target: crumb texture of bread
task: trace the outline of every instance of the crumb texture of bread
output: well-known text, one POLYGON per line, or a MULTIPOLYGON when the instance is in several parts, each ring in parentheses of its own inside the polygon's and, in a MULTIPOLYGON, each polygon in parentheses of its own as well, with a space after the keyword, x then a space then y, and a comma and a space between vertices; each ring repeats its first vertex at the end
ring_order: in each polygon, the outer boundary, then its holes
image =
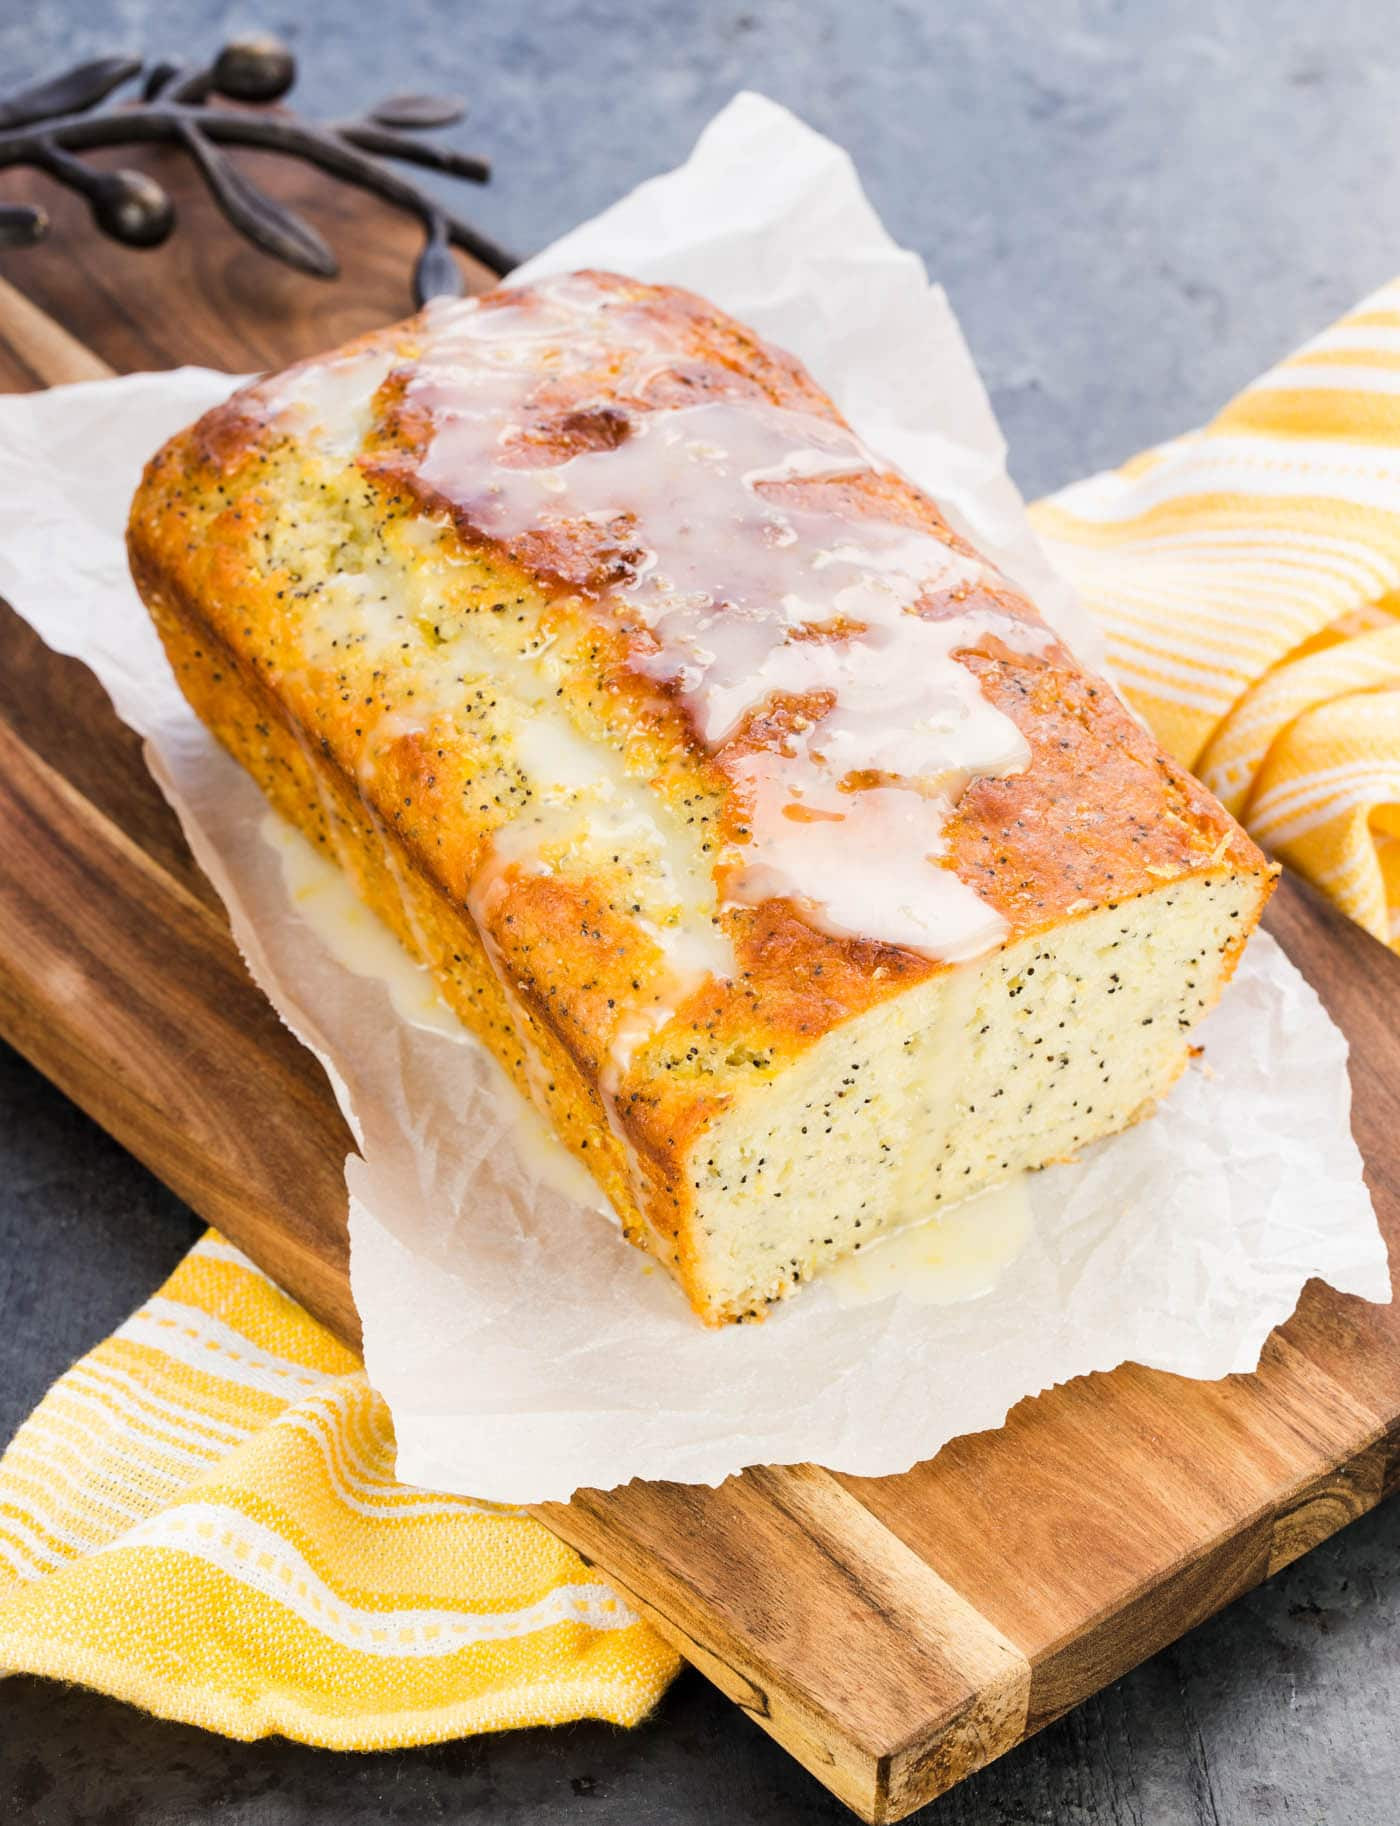
POLYGON ((1185 1065, 1191 1029, 1217 998, 1270 892, 1274 870, 1232 820, 1068 653, 1016 588, 953 533, 928 498, 866 451, 800 365, 691 294, 592 273, 449 304, 243 389, 156 454, 132 506, 131 567, 188 701, 283 814, 340 865, 606 1191, 629 1237, 667 1266, 708 1323, 755 1316, 828 1263, 1014 1171, 1062 1159, 1151 1109, 1185 1065))

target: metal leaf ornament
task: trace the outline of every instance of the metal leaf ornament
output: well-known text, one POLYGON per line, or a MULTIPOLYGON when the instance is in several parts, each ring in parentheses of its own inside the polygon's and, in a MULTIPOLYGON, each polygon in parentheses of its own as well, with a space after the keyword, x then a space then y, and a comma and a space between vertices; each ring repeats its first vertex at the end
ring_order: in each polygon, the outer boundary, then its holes
MULTIPOLYGON (((289 47, 270 34, 254 33, 230 40, 207 65, 187 69, 173 62, 110 57, 90 61, 0 98, 0 168, 25 165, 44 171, 86 199, 98 230, 128 247, 158 246, 177 226, 174 205, 158 182, 140 171, 96 169, 79 155, 100 147, 139 143, 175 144, 189 155, 223 214, 242 235, 270 256, 315 277, 333 279, 340 271, 333 251, 315 228, 252 181, 223 150, 241 145, 298 158, 409 213, 422 223, 425 243, 413 270, 414 301, 463 292, 463 277, 450 249, 459 247, 500 276, 516 265, 515 257, 392 169, 386 159, 477 184, 488 181, 491 167, 481 158, 411 136, 458 123, 466 110, 456 99, 424 94, 395 94, 348 122, 314 124, 281 110, 267 115, 252 111, 280 100, 296 82, 296 64, 289 47), (99 109, 116 89, 140 76, 140 98, 123 106, 99 109)), ((48 233, 48 216, 38 205, 0 203, 0 245, 31 245, 48 233)))

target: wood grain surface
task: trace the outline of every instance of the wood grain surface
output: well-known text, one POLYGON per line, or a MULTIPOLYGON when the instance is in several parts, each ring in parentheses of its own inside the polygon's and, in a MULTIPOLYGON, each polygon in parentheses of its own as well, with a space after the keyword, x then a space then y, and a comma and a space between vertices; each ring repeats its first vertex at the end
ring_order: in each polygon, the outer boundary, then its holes
MULTIPOLYGON (((809 1467, 753 1470, 717 1489, 639 1483, 538 1510, 547 1524, 598 1564, 716 1684, 867 1820, 895 1820, 1028 1735, 1376 1503, 1400 1481, 1400 1315, 1311 1285, 1295 1318, 1270 1341, 1258 1373, 1207 1385, 1131 1368, 1082 1379, 1017 1407, 1001 1430, 961 1439, 902 1478, 852 1479, 809 1467)), ((343 1338, 358 1335, 345 1272, 343 1159, 351 1144, 318 1066, 287 1034, 242 969, 222 914, 125 731, 82 665, 53 656, 6 610, 0 629, 0 1025, 15 1045, 343 1338)), ((187 225, 166 249, 143 255, 97 242, 68 198, 55 195, 52 243, 3 258, 3 272, 24 297, 0 291, 0 385, 15 388, 194 359, 239 370, 285 361, 404 312, 410 225, 295 168, 276 167, 271 182, 320 221, 345 256, 346 278, 332 289, 274 268, 230 234, 167 158, 153 158, 187 225)), ((1284 882, 1268 921, 1352 1041, 1356 1131, 1391 1251, 1400 1247, 1400 963, 1295 882, 1284 882)))

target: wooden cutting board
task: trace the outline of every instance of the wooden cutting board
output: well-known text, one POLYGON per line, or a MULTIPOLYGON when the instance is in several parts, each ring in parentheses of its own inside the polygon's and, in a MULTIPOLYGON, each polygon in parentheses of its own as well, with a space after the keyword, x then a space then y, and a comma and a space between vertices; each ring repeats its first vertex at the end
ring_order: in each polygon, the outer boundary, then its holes
MULTIPOLYGON (((1269 1343, 1259 1373, 1204 1385, 1130 1367, 1080 1380, 1019 1406, 1000 1430, 959 1440, 905 1476, 865 1481, 807 1467, 753 1470, 717 1489, 642 1484, 540 1508, 540 1519, 600 1567, 703 1672, 867 1821, 896 1820, 1029 1735, 1369 1508, 1400 1481, 1400 1309, 1371 1306, 1310 1285, 1297 1314, 1269 1343)), ((358 1336, 346 1275, 344 1155, 352 1145, 317 1064, 288 1034, 241 967, 220 908, 144 769, 137 745, 84 667, 51 655, 8 610, 0 615, 0 1030, 74 1099, 348 1342, 358 1336)), ((3 270, 48 317, 12 290, 0 291, 0 385, 13 388, 192 359, 239 370, 281 363, 404 312, 411 227, 368 201, 275 165, 272 186, 315 216, 346 255, 346 279, 331 289, 284 272, 233 239, 169 157, 148 160, 178 197, 184 229, 164 251, 139 255, 98 242, 67 197, 55 194, 52 244, 4 257, 3 270)), ((1327 1002, 1352 1042, 1356 1132, 1393 1254, 1400 1246, 1400 962, 1294 882, 1285 880, 1267 923, 1327 1002)))

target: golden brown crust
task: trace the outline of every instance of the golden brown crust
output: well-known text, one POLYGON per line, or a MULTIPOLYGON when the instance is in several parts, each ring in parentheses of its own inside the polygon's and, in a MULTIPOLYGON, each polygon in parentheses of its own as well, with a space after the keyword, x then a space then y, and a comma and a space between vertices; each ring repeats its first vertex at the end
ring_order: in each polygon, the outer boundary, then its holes
MULTIPOLYGON (((1029 742, 1032 765, 1006 778, 977 780, 963 796, 947 829, 949 865, 1007 919, 1009 943, 1092 908, 1153 892, 1172 879, 1227 867, 1268 880, 1270 865, 1220 805, 1156 746, 1105 686, 1053 640, 1039 653, 1016 652, 992 639, 958 655, 1029 742)), ((246 388, 167 444, 150 463, 132 509, 129 544, 136 583, 189 665, 233 666, 243 691, 277 706, 351 798, 361 791, 365 709, 305 646, 296 573, 268 561, 267 529, 291 477, 315 485, 276 408, 287 377, 246 388)), ((617 745, 674 809, 709 820, 716 856, 747 810, 734 770, 746 751, 778 741, 789 706, 773 705, 714 750, 700 741, 675 696, 633 667, 649 633, 580 610, 630 559, 626 529, 575 526, 498 543, 484 535, 467 510, 424 489, 415 460, 427 431, 392 374, 377 395, 373 425, 350 470, 365 520, 433 520, 492 581, 499 596, 567 646, 574 664, 560 702, 583 734, 617 745)), ((820 931, 785 901, 723 910, 740 973, 695 992, 656 1039, 636 1052, 617 1095, 617 1111, 661 1204, 651 1219, 683 1235, 688 1145, 752 1073, 771 1074, 835 1026, 943 968, 911 950, 820 931)), ((587 1085, 603 1076, 617 1015, 654 959, 610 880, 506 871, 489 908, 487 941, 530 1016, 587 1085)), ((605 276, 602 282, 652 317, 674 353, 638 395, 605 370, 572 375, 539 391, 518 443, 522 465, 605 444, 619 433, 611 413, 751 395, 838 419, 835 409, 799 364, 689 293, 605 276)), ((414 869, 468 925, 468 892, 493 834, 509 815, 470 792, 484 757, 440 741, 430 718, 376 756, 374 811, 414 869)), ((884 475, 778 486, 840 495, 843 513, 903 518, 964 550, 934 505, 902 478, 884 475)), ((421 329, 413 320, 363 339, 348 352, 392 352, 410 365, 421 329)), ((1008 583, 991 588, 998 606, 1031 621, 1036 612, 1008 583)), ((961 601, 928 600, 921 613, 953 613, 961 601)), ((385 680, 376 712, 394 707, 394 682, 385 680)), ((189 692, 224 741, 217 710, 189 692)))

